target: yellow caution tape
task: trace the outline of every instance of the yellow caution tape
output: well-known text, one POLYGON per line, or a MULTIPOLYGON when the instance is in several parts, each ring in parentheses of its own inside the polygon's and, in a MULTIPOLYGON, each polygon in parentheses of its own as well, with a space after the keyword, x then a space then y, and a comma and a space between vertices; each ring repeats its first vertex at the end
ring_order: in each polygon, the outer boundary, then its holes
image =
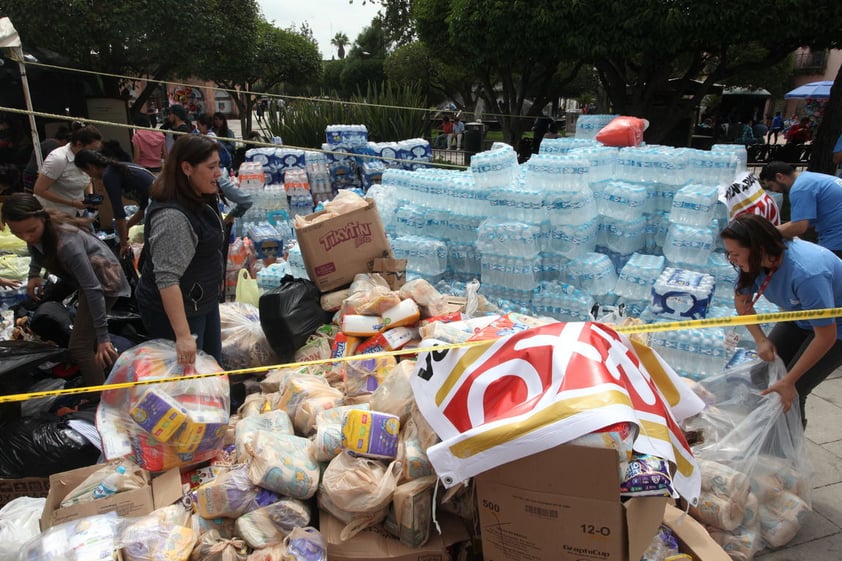
MULTIPOLYGON (((236 376, 267 372, 274 369, 289 368, 296 369, 304 367, 331 364, 391 356, 406 356, 434 350, 438 351, 450 349, 464 348, 489 344, 489 340, 479 340, 460 343, 442 344, 432 347, 405 349, 334 358, 305 361, 243 369, 201 374, 192 374, 175 377, 153 379, 77 388, 52 390, 0 396, 0 404, 18 402, 47 397, 84 394, 97 392, 132 388, 138 386, 203 379, 225 375, 236 376)), ((826 308, 828 309, 771 313, 648 324, 612 326, 616 332, 626 334, 650 333, 702 328, 735 326, 840 317, 842 313, 842 308, 826 308)))

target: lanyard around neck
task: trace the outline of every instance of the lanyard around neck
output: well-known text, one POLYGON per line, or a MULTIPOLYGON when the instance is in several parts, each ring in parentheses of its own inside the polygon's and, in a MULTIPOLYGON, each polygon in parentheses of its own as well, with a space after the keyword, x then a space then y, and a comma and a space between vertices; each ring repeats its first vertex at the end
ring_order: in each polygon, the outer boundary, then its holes
POLYGON ((773 269, 770 269, 766 277, 755 294, 747 310, 751 310, 763 294, 777 268, 773 269))

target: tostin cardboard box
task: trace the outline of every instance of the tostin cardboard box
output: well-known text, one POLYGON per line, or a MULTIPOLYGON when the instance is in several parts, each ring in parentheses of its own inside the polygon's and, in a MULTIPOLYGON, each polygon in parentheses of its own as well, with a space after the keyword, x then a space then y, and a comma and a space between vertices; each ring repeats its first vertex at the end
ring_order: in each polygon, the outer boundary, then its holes
POLYGON ((330 218, 324 219, 325 211, 304 216, 305 225, 296 227, 295 232, 307 272, 310 278, 323 293, 349 285, 357 274, 369 272, 374 259, 382 257, 392 257, 392 251, 374 201, 366 198, 367 206, 330 218))
POLYGON ((60 504, 68 494, 92 473, 105 466, 104 463, 50 475, 50 488, 40 521, 40 526, 42 531, 62 523, 115 510, 121 517, 135 517, 147 514, 158 508, 172 504, 182 498, 182 486, 179 468, 174 468, 154 478, 146 472, 147 484, 142 488, 121 492, 104 498, 62 508, 60 504))
POLYGON ((619 492, 618 457, 616 451, 567 445, 563 445, 492 469, 475 477, 484 561, 638 561, 659 528, 667 502, 667 497, 640 497, 621 502, 619 492))

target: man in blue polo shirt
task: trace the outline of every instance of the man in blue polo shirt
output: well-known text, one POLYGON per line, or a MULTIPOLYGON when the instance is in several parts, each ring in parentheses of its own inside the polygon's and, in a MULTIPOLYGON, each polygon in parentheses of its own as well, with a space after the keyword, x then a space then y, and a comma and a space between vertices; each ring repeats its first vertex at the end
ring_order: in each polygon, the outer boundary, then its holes
POLYGON ((812 172, 797 172, 790 164, 775 161, 764 166, 758 178, 767 190, 787 194, 790 202, 790 221, 779 226, 781 232, 787 239, 803 235, 811 225, 815 227, 818 237, 818 243, 842 258, 842 179, 831 175, 812 172))

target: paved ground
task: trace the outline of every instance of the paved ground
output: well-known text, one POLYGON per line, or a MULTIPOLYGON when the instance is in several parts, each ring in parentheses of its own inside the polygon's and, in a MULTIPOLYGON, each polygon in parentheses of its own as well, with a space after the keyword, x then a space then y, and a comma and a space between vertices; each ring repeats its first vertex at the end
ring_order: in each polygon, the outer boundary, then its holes
POLYGON ((813 511, 797 536, 786 547, 773 551, 764 551, 755 558, 764 561, 836 561, 842 559, 842 429, 842 370, 839 370, 817 388, 807 400, 807 411, 808 425, 806 432, 808 450, 812 466, 813 496, 813 511))

